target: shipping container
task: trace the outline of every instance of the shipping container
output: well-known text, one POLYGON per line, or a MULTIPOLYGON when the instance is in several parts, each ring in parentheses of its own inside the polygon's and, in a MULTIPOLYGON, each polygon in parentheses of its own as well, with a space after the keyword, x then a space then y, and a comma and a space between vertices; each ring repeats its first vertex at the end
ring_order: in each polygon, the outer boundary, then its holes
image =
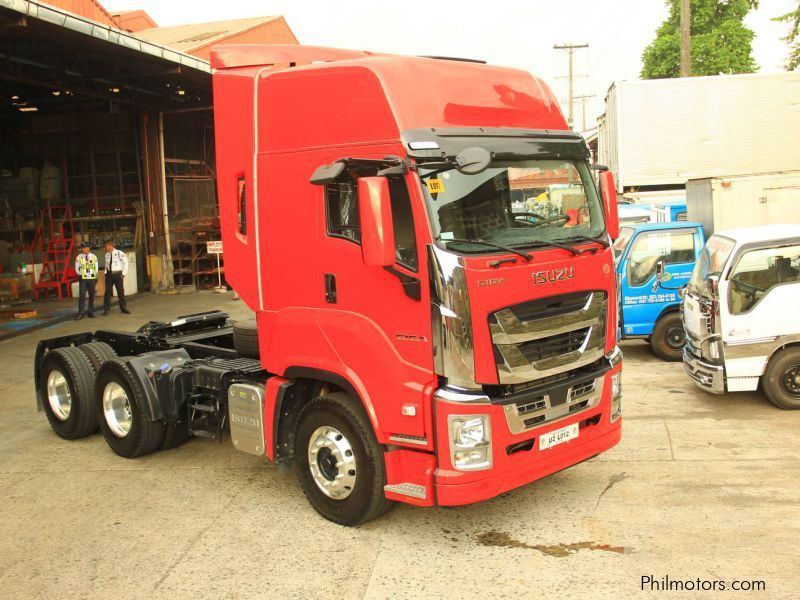
POLYGON ((618 191, 659 186, 683 187, 688 179, 774 172, 797 169, 800 152, 800 72, 785 73, 729 75, 672 79, 614 82, 607 93, 605 114, 599 118, 598 162, 609 166, 616 177, 618 191))
POLYGON ((702 223, 707 236, 720 231, 744 227, 784 223, 800 224, 800 171, 793 171, 743 176, 721 177, 694 179, 688 180, 686 189, 688 216, 689 220, 702 223))

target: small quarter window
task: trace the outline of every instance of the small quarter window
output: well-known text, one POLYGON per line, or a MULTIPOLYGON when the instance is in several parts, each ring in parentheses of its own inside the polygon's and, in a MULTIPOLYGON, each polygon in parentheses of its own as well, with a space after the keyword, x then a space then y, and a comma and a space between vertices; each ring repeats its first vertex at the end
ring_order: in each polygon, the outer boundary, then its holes
POLYGON ((357 184, 351 177, 341 181, 326 184, 326 196, 327 230, 329 235, 341 237, 360 243, 361 237, 357 189, 357 184))

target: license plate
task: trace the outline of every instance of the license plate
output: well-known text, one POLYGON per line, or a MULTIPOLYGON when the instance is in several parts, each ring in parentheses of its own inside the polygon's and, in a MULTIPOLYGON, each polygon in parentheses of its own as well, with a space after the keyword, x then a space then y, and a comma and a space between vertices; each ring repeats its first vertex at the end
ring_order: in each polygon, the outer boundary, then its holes
POLYGON ((570 425, 539 436, 539 449, 544 450, 569 441, 575 439, 579 436, 579 427, 578 423, 570 425))

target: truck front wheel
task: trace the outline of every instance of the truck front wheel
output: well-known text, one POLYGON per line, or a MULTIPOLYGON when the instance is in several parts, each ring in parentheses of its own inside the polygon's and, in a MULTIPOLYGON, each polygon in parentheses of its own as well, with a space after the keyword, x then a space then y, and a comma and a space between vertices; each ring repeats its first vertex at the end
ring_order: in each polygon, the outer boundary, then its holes
POLYGON ((682 353, 686 340, 686 336, 680 315, 678 312, 672 312, 661 317, 657 322, 649 341, 651 348, 655 355, 664 360, 673 362, 682 360, 682 353))
POLYGON ((778 351, 770 360, 762 378, 762 386, 767 397, 773 404, 783 409, 800 409, 800 348, 791 347, 778 351))
POLYGON ((153 452, 161 446, 165 435, 165 428, 162 420, 150 421, 145 412, 145 394, 136 378, 126 365, 123 359, 116 358, 106 361, 98 374, 95 391, 95 399, 102 433, 107 443, 115 453, 126 458, 133 458, 153 452))
POLYGON ((296 430, 294 451, 296 471, 306 497, 321 516, 340 525, 354 526, 375 518, 386 512, 393 504, 384 495, 385 473, 384 454, 376 439, 369 420, 351 398, 346 393, 331 393, 313 399, 301 409, 296 430))

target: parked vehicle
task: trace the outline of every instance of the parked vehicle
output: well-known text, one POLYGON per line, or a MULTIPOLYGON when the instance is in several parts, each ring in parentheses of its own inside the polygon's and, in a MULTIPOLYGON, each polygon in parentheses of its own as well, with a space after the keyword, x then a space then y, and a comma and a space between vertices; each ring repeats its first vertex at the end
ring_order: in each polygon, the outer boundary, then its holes
POLYGON ((673 200, 657 203, 653 206, 652 211, 655 217, 655 222, 660 223, 684 222, 688 220, 687 215, 687 204, 685 200, 673 200))
POLYGON ((773 225, 719 232, 710 237, 694 269, 683 300, 683 318, 688 341, 684 354, 685 371, 703 388, 715 393, 756 390, 760 385, 769 400, 782 409, 800 409, 800 286, 800 225, 773 225))
POLYGON ((707 235, 723 230, 779 223, 791 223, 800 224, 800 171, 793 171, 739 176, 692 179, 687 182, 687 202, 689 219, 703 223, 707 235))
MULTIPOLYGON (((796 105, 800 83, 800 71, 788 72, 743 74, 614 82, 609 89, 605 103, 605 111, 598 121, 598 162, 609 166, 615 176, 619 193, 634 188, 638 191, 660 189, 669 186, 683 187, 688 179, 738 175, 797 169, 797 158, 800 154, 800 113, 796 105)), ((688 219, 704 222, 691 214, 688 219)))
POLYGON ((649 206, 644 206, 632 204, 618 204, 618 213, 620 225, 633 225, 645 223, 649 223, 654 221, 654 216, 649 206))
POLYGON ((352 526, 384 514, 396 500, 421 506, 467 504, 492 497, 591 458, 619 443, 621 432, 621 353, 616 345, 616 293, 611 240, 618 236, 614 176, 590 165, 584 138, 570 130, 548 86, 527 73, 478 63, 298 46, 217 46, 212 53, 219 201, 227 280, 255 313, 257 324, 232 324, 219 312, 148 324, 134 334, 103 331, 42 341, 37 352, 36 377, 39 399, 55 431, 67 439, 89 434, 97 418, 106 441, 120 456, 133 457, 179 443, 189 435, 220 438, 227 429, 237 450, 293 466, 313 508, 330 521, 352 526), (522 212, 512 210, 512 189, 543 201, 522 212))
POLYGON ((619 321, 621 339, 646 339, 657 356, 665 360, 680 361, 685 343, 685 334, 680 315, 680 290, 689 280, 697 258, 705 243, 702 225, 696 223, 662 223, 620 227, 620 235, 614 245, 618 283, 620 314, 619 321))

